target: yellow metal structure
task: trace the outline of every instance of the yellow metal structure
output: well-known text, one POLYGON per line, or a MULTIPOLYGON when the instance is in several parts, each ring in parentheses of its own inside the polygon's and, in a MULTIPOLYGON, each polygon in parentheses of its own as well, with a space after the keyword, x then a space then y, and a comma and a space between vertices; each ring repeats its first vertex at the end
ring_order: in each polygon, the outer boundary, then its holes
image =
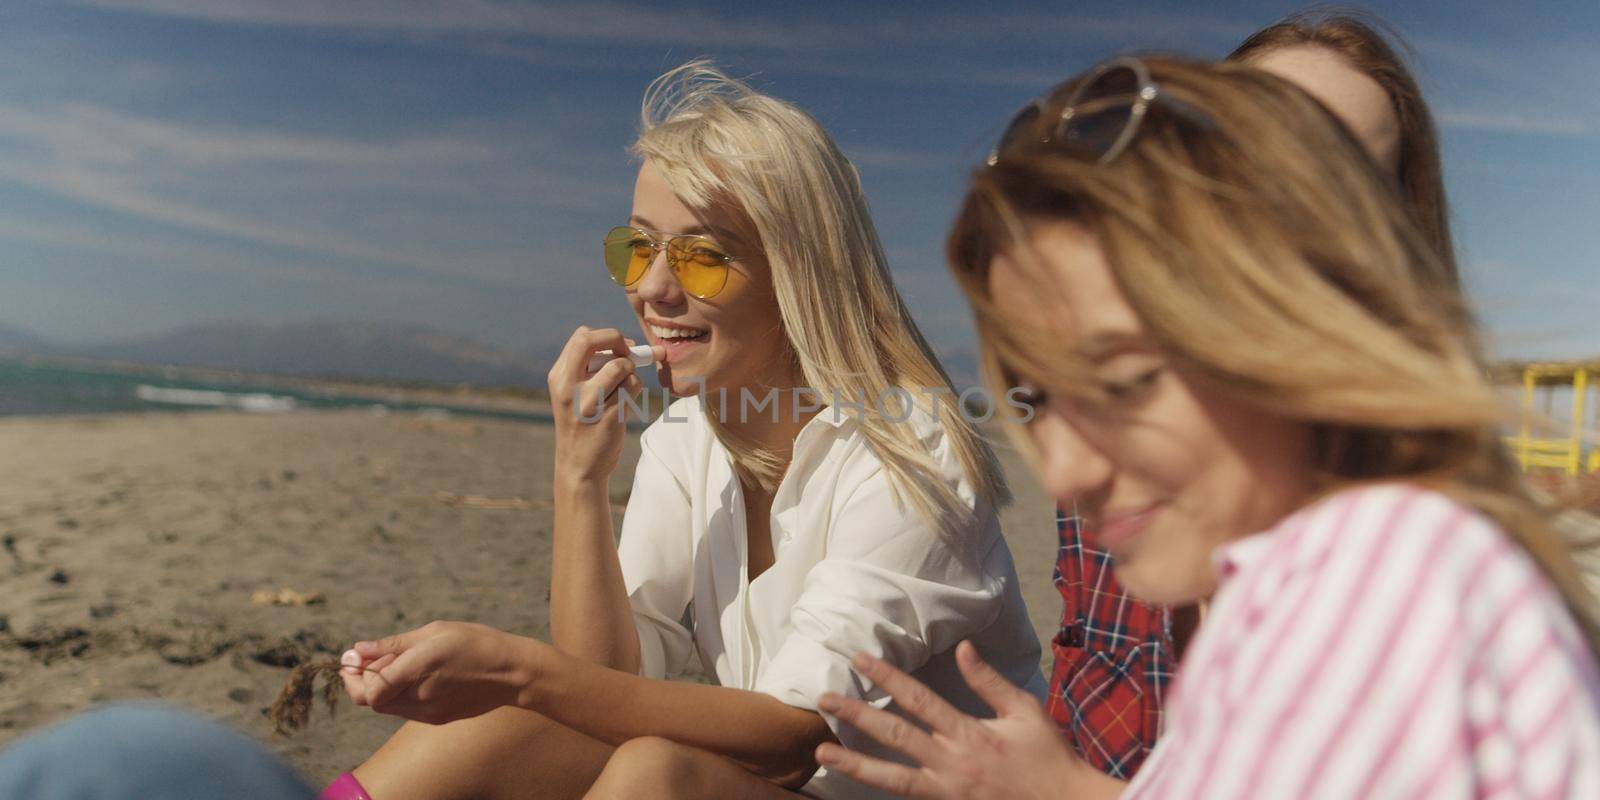
POLYGON ((1506 440, 1523 471, 1546 469, 1558 470, 1568 475, 1577 475, 1584 471, 1600 473, 1600 435, 1587 424, 1593 408, 1600 407, 1600 397, 1590 402, 1590 390, 1600 384, 1600 359, 1591 361, 1547 362, 1502 365, 1498 371, 1506 379, 1519 373, 1522 392, 1520 431, 1506 440), (1570 391, 1571 404, 1569 421, 1557 420, 1554 405, 1557 392, 1564 389, 1570 391), (1560 432, 1551 428, 1566 428, 1564 435, 1548 435, 1560 432), (1537 408, 1540 397, 1544 400, 1542 411, 1537 408))

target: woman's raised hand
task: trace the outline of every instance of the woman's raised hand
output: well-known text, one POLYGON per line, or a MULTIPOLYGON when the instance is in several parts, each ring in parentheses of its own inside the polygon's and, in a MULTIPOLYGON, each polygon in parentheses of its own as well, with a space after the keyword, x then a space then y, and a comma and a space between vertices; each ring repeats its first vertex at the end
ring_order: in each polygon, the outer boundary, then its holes
MULTIPOLYGON (((547 377, 556 430, 556 471, 571 478, 604 480, 614 471, 620 459, 624 430, 622 394, 639 392, 643 385, 626 353, 632 341, 615 328, 593 329, 581 325, 569 339, 547 377), (591 356, 603 352, 615 356, 592 374, 587 371, 591 356)), ((661 348, 655 347, 655 356, 660 360, 661 348)))
POLYGON ((1013 685, 980 658, 970 642, 962 642, 957 648, 957 664, 968 684, 998 715, 992 719, 977 719, 958 710, 915 679, 883 661, 863 654, 852 660, 856 670, 894 698, 897 705, 925 728, 889 711, 831 693, 821 696, 818 707, 885 745, 916 760, 920 766, 908 766, 862 755, 832 743, 821 744, 816 753, 818 762, 830 770, 898 795, 945 800, 1008 800, 1012 798, 1115 798, 1123 785, 1095 771, 1075 753, 1034 697, 1013 685))

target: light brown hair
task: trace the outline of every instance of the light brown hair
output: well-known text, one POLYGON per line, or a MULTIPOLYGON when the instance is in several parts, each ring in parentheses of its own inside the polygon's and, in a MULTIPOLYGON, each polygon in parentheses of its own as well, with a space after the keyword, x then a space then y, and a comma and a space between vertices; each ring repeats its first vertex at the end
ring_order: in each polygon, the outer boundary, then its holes
MULTIPOLYGON (((1108 164, 1098 165, 1038 136, 1020 136, 996 163, 975 172, 949 240, 949 263, 975 311, 986 380, 996 391, 1021 379, 1063 396, 1094 398, 1098 382, 1086 358, 1048 337, 1045 327, 996 305, 989 297, 989 264, 1001 252, 1012 256, 1042 293, 1060 290, 1025 245, 1031 223, 1065 220, 1084 227, 1100 245, 1118 287, 1167 356, 1257 409, 1308 424, 1314 432, 1320 495, 1365 482, 1403 480, 1447 492, 1498 522, 1553 582, 1581 625, 1591 647, 1600 653, 1600 628, 1571 554, 1523 483, 1506 470, 1499 432, 1506 413, 1480 367, 1481 355, 1437 290, 1439 253, 1412 221, 1383 171, 1327 109, 1289 82, 1246 65, 1145 58, 1160 93, 1130 146, 1108 164)), ((1064 89, 1041 117, 1044 126, 1059 118, 1064 89)), ((1015 435, 1020 449, 1031 450, 1027 436, 1015 435)))
POLYGON ((1399 125, 1399 157, 1396 177, 1408 212, 1436 249, 1443 273, 1451 286, 1459 289, 1460 282, 1451 234, 1438 137, 1434 120, 1417 82, 1398 51, 1410 51, 1402 38, 1378 18, 1346 10, 1317 10, 1293 15, 1255 32, 1227 56, 1227 60, 1247 63, 1268 53, 1296 47, 1317 47, 1330 51, 1376 82, 1386 92, 1399 125))

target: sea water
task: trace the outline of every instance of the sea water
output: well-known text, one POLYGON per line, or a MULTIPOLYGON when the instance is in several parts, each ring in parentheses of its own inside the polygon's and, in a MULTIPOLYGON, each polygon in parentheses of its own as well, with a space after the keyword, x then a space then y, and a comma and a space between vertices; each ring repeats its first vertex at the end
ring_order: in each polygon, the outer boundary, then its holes
POLYGON ((82 365, 0 358, 0 415, 42 415, 229 410, 257 413, 280 413, 319 408, 370 408, 375 411, 410 411, 437 417, 455 414, 548 422, 551 416, 543 413, 475 409, 461 406, 387 401, 320 394, 313 390, 253 384, 247 381, 206 381, 172 370, 153 369, 128 371, 82 365))

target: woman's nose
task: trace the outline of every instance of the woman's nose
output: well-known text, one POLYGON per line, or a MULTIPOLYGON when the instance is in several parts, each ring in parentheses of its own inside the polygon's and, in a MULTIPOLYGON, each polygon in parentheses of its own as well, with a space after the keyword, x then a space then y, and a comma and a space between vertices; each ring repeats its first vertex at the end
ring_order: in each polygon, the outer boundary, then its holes
POLYGON ((1042 473, 1039 477, 1043 488, 1061 504, 1105 491, 1115 473, 1115 464, 1108 455, 1087 438, 1071 423, 1058 414, 1045 413, 1030 425, 1039 454, 1042 473))
POLYGON ((665 248, 655 250, 651 261, 636 287, 640 298, 654 305, 673 306, 683 301, 683 291, 668 265, 665 248))

